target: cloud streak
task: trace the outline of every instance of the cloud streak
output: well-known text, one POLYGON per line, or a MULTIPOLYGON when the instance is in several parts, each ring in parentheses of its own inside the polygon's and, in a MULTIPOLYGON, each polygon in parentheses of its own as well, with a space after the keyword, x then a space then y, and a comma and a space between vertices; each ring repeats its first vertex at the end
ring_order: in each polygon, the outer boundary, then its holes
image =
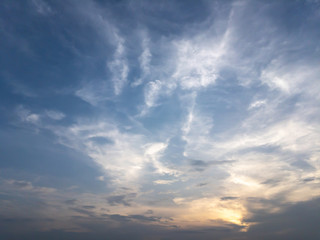
MULTIPOLYGON (((0 108, 4 113, 0 120, 0 133, 3 150, 1 167, 4 171, 0 186, 0 206, 5 210, 0 219, 9 228, 0 230, 9 236, 12 229, 23 222, 28 224, 19 230, 32 236, 81 236, 85 239, 107 235, 116 239, 127 239, 130 234, 138 239, 153 235, 154 239, 258 239, 290 239, 294 236, 316 238, 317 234, 313 222, 318 220, 314 213, 320 195, 319 184, 320 175, 319 152, 320 141, 319 76, 319 5, 318 1, 292 2, 216 1, 182 2, 106 2, 56 3, 36 0, 27 4, 6 2, 2 8, 5 15, 0 18, 0 24, 13 39, 26 41, 32 56, 11 48, 6 60, 2 59, 6 69, 3 73, 0 108), (301 213, 310 226, 292 220, 292 215, 301 213), (33 24, 20 27, 18 23, 29 22, 33 24), (86 179, 88 185, 82 184, 81 178, 86 179), (141 228, 142 234, 132 234, 141 228), (27 201, 22 201, 24 193, 27 201), (38 201, 42 207, 36 208, 38 201)), ((11 46, 7 37, 3 46, 11 46)))

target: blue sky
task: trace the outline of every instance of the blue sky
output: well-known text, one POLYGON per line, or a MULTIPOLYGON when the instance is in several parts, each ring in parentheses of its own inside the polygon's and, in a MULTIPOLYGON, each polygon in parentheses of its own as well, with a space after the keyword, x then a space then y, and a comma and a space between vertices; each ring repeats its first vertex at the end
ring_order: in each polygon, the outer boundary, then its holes
POLYGON ((5 1, 0 6, 1 52, 0 93, 0 239, 23 239, 165 239, 316 239, 320 234, 317 228, 320 196, 320 64, 320 2, 316 0, 294 1, 92 1, 47 1, 43 0, 5 1), (300 221, 292 216, 302 216, 300 221))

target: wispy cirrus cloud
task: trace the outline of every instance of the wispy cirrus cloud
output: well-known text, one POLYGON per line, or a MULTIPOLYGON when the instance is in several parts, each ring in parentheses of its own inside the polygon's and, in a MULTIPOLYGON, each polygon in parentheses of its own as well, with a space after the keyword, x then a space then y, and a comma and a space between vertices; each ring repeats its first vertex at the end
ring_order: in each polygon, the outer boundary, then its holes
MULTIPOLYGON (((53 40, 55 46, 44 45, 49 49, 57 49, 57 55, 38 55, 49 66, 54 66, 55 71, 45 74, 35 71, 27 84, 12 84, 14 96, 4 97, 12 101, 13 126, 32 130, 59 146, 87 157, 85 161, 99 171, 92 177, 92 186, 104 186, 95 193, 91 188, 84 191, 77 183, 49 192, 45 186, 37 187, 35 182, 24 180, 7 180, 2 188, 31 192, 36 195, 32 202, 39 198, 48 204, 36 215, 44 220, 46 211, 52 213, 53 219, 61 219, 53 226, 70 232, 91 231, 109 223, 108 232, 119 231, 117 226, 152 229, 182 237, 187 230, 191 237, 225 239, 256 239, 261 229, 276 229, 269 219, 280 218, 287 222, 294 209, 313 209, 320 195, 319 188, 320 171, 319 158, 320 129, 319 122, 319 45, 318 40, 319 6, 315 1, 287 3, 282 2, 225 1, 191 3, 167 2, 110 2, 102 3, 90 1, 77 4, 70 1, 70 5, 50 2, 50 11, 56 12, 50 17, 57 18, 58 8, 63 14, 59 18, 65 25, 54 24, 47 19, 42 20, 61 37, 53 40), (42 75, 59 80, 59 84, 46 82, 51 87, 42 96, 36 86, 41 83, 42 75), (66 229, 61 225, 68 222, 66 229)), ((289 226, 296 226, 295 222, 283 225, 288 233, 272 232, 273 238, 293 236, 289 226)), ((35 1, 34 9, 40 14, 49 14, 45 1, 35 1)), ((52 32, 46 32, 44 39, 50 39, 52 32)), ((18 65, 21 73, 28 67, 18 65)), ((34 225, 39 229, 48 224, 34 225)), ((22 19, 34 18, 30 15, 22 19)))
POLYGON ((128 73, 129 69, 126 61, 125 52, 124 39, 119 36, 117 35, 119 34, 115 34, 116 46, 116 48, 114 54, 113 60, 107 63, 107 65, 112 74, 112 80, 114 84, 114 91, 116 95, 120 94, 122 89, 127 82, 128 73))
POLYGON ((44 15, 48 15, 53 13, 53 11, 49 4, 45 1, 39 0, 32 0, 32 3, 36 9, 36 11, 40 14, 44 15))

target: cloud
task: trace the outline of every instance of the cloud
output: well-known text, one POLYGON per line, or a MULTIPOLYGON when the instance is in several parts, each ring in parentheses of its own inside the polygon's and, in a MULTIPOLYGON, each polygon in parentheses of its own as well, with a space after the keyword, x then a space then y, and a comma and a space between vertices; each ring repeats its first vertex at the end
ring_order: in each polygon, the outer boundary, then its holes
POLYGON ((95 142, 94 143, 103 145, 106 144, 111 144, 113 143, 112 140, 111 140, 106 137, 100 136, 95 136, 97 137, 92 137, 88 140, 95 142))
POLYGON ((145 98, 145 102, 148 107, 153 107, 156 103, 157 98, 159 97, 158 95, 162 87, 162 82, 159 80, 157 80, 153 82, 149 82, 148 85, 147 89, 144 91, 146 91, 145 98))
POLYGON ((319 207, 319 199, 315 199, 307 202, 300 202, 294 205, 288 206, 280 212, 272 214, 258 213, 252 217, 249 221, 253 221, 257 223, 250 228, 247 235, 249 239, 253 239, 262 236, 266 239, 293 239, 304 238, 306 237, 311 239, 319 236, 316 225, 318 217, 315 213, 319 207), (294 216, 299 215, 299 219, 294 216))
POLYGON ((16 108, 16 112, 19 117, 21 121, 30 123, 34 124, 38 124, 40 120, 40 115, 35 113, 33 113, 29 110, 24 107, 24 106, 21 105, 16 108))
POLYGON ((82 208, 89 209, 95 209, 95 206, 89 205, 84 205, 86 206, 82 206, 82 208))
POLYGON ((144 96, 145 94, 145 103, 148 108, 156 106, 160 96, 168 96, 179 87, 178 89, 185 90, 195 90, 197 91, 208 87, 214 85, 219 76, 220 72, 224 65, 224 56, 227 50, 227 44, 229 36, 228 29, 223 37, 213 35, 208 31, 200 34, 196 37, 191 37, 182 39, 172 40, 166 43, 170 46, 169 52, 166 52, 168 58, 172 58, 171 66, 164 64, 161 66, 153 66, 160 68, 161 72, 156 71, 150 77, 157 80, 150 81, 145 87, 144 96))
POLYGON ((131 194, 125 195, 119 195, 111 196, 107 198, 107 202, 112 206, 119 205, 130 206, 131 204, 132 198, 133 198, 137 195, 132 193, 131 194))
POLYGON ((50 110, 47 110, 46 113, 46 115, 50 118, 54 120, 62 120, 65 116, 66 115, 62 113, 62 112, 50 110))
POLYGON ((33 124, 39 127, 44 126, 45 126, 44 122, 45 118, 54 120, 58 121, 63 119, 64 117, 65 119, 65 114, 59 111, 51 110, 44 110, 44 112, 41 112, 35 113, 30 110, 24 106, 23 105, 19 105, 16 109, 16 113, 22 122, 25 122, 33 124))
POLYGON ((124 39, 120 37, 117 33, 115 33, 116 45, 116 49, 114 55, 113 60, 107 63, 107 65, 112 74, 112 79, 114 86, 114 91, 116 95, 119 95, 127 82, 127 80, 129 69, 125 55, 125 52, 124 39))
POLYGON ((111 100, 110 95, 112 95, 112 91, 109 86, 108 82, 96 80, 97 81, 90 81, 83 83, 81 87, 77 90, 75 91, 75 95, 80 98, 86 102, 87 102, 93 106, 97 106, 103 102, 106 101, 111 100))
POLYGON ((236 200, 240 198, 237 197, 228 196, 224 197, 221 197, 221 200, 223 201, 232 200, 236 200))
POLYGON ((11 87, 12 85, 13 91, 14 93, 23 95, 24 96, 32 98, 37 97, 37 94, 34 92, 35 91, 21 82, 13 79, 12 80, 9 76, 9 80, 7 80, 7 82, 11 87))
POLYGON ((153 211, 149 209, 149 210, 146 211, 145 214, 153 214, 153 211))
POLYGON ((178 180, 155 180, 157 181, 152 181, 156 184, 161 184, 159 185, 166 184, 171 184, 177 181, 178 180))
POLYGON ((214 38, 210 45, 209 45, 201 39, 194 39, 194 41, 189 41, 183 40, 175 43, 177 51, 177 63, 175 71, 172 76, 172 78, 178 81, 182 89, 197 89, 202 87, 204 88, 209 86, 215 83, 219 75, 220 66, 222 63, 225 50, 225 39, 224 39, 216 44, 214 38))
POLYGON ((297 94, 301 93, 316 97, 318 96, 318 89, 314 85, 314 80, 317 79, 319 72, 318 68, 311 63, 309 63, 309 60, 293 62, 289 63, 285 60, 281 58, 279 59, 274 59, 265 70, 261 73, 261 81, 266 84, 273 89, 277 89, 288 95, 297 94))
POLYGON ((156 173, 161 175, 166 174, 171 174, 175 175, 179 172, 166 163, 162 162, 161 159, 167 147, 167 142, 152 142, 145 136, 141 134, 137 134, 120 129, 112 121, 101 120, 91 123, 81 123, 75 124, 69 127, 59 127, 53 126, 49 128, 59 137, 60 143, 64 145, 85 153, 93 159, 95 163, 102 167, 113 181, 109 183, 119 187, 129 187, 136 189, 139 184, 141 174, 147 170, 147 166, 151 165, 156 173))
POLYGON ((91 217, 95 217, 95 215, 92 211, 80 208, 74 207, 70 207, 69 209, 77 213, 83 214, 83 215, 91 217))
POLYGON ((142 44, 141 42, 142 47, 142 51, 138 59, 140 66, 141 74, 140 78, 139 78, 130 85, 134 87, 141 85, 145 80, 148 75, 149 77, 151 67, 150 63, 152 58, 152 56, 149 45, 150 45, 150 40, 146 31, 142 31, 141 34, 142 44))
MULTIPOLYGON (((0 19, 1 26, 18 31, 17 22, 32 22, 21 34, 39 54, 31 61, 24 61, 19 52, 14 51, 8 55, 8 63, 17 62, 15 72, 30 73, 27 77, 21 75, 18 82, 11 83, 14 93, 0 94, 8 103, 3 126, 13 126, 20 131, 37 130, 36 134, 54 145, 63 145, 60 155, 77 152, 87 157, 84 161, 100 171, 92 175, 80 167, 78 159, 70 168, 79 170, 71 172, 92 179, 91 183, 73 182, 69 184, 69 177, 38 176, 33 180, 10 179, 1 183, 1 193, 5 192, 5 199, 0 201, 5 207, 5 222, 24 222, 30 218, 30 224, 26 228, 39 230, 43 234, 78 236, 75 231, 82 231, 83 237, 94 236, 127 239, 128 234, 140 239, 147 237, 181 239, 258 239, 264 235, 266 239, 291 239, 299 231, 314 240, 316 234, 307 233, 308 226, 299 225, 289 218, 306 208, 305 218, 318 219, 313 215, 319 194, 320 165, 319 160, 320 127, 319 122, 319 47, 318 38, 319 6, 314 2, 262 2, 246 1, 181 3, 177 1, 167 2, 108 2, 56 3, 37 0, 31 2, 33 9, 22 11, 22 5, 12 3, 3 5, 9 15, 8 20, 0 19), (45 88, 45 96, 36 95, 44 86, 40 79, 52 79, 56 79, 45 88), (47 213, 55 220, 49 224, 35 223, 34 218, 45 219, 47 213), (60 189, 39 185, 40 179, 58 185, 60 189), (28 206, 41 200, 44 208, 28 210, 28 206), (14 109, 13 115, 21 121, 11 122, 11 105, 14 109), (55 49, 55 54, 46 54, 40 49, 55 49), (47 66, 57 71, 38 71, 47 66), (65 88, 63 97, 56 95, 65 88), (42 41, 39 45, 32 34, 42 41), (23 202, 23 195, 27 196, 27 202, 23 202)), ((5 156, 3 165, 18 166, 9 164, 9 160, 15 163, 16 144, 10 144, 10 157, 5 156)), ((52 166, 59 168, 59 157, 51 153, 40 154, 39 160, 55 157, 52 166)), ((26 159, 21 167, 29 170, 47 162, 38 160, 39 165, 33 167, 31 159, 26 159)), ((25 151, 40 151, 43 146, 25 151)), ((316 231, 312 224, 310 231, 316 231)))
POLYGON ((258 100, 256 101, 251 103, 248 109, 250 110, 251 109, 257 108, 261 107, 266 104, 266 101, 264 100, 258 100))
POLYGON ((71 200, 66 200, 65 203, 69 205, 73 205, 78 201, 75 199, 69 199, 71 200))
POLYGON ((54 188, 44 187, 34 186, 31 182, 19 180, 6 180, 5 182, 8 187, 13 187, 17 189, 17 190, 30 192, 39 193, 45 193, 43 194, 55 192, 57 190, 54 188))
POLYGON ((32 0, 32 3, 36 9, 37 12, 42 15, 48 15, 53 13, 53 11, 49 4, 47 2, 40 0, 32 0))
POLYGON ((222 165, 231 164, 237 161, 233 160, 223 160, 219 161, 213 160, 209 161, 197 160, 190 160, 190 165, 192 166, 192 170, 200 172, 204 171, 208 169, 213 166, 217 166, 222 165))

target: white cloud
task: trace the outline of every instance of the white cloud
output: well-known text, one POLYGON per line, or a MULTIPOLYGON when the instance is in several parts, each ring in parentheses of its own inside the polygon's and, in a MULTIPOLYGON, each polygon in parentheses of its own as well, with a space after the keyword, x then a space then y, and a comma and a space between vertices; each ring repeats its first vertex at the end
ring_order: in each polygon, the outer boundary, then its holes
POLYGON ((16 108, 16 113, 20 119, 21 121, 31 123, 38 126, 39 127, 46 127, 45 123, 42 121, 46 118, 50 118, 54 120, 62 120, 65 116, 66 115, 61 112, 52 110, 45 110, 44 112, 40 113, 35 113, 21 105, 16 108))
POLYGON ((127 80, 129 69, 126 58, 125 53, 125 49, 124 42, 126 41, 117 34, 115 34, 116 44, 116 49, 113 58, 113 60, 108 62, 107 65, 112 74, 112 80, 114 84, 114 90, 116 95, 119 95, 127 82, 127 80))
POLYGON ((129 185, 134 189, 139 186, 140 176, 144 174, 143 172, 146 164, 152 164, 158 174, 176 174, 176 172, 163 164, 160 160, 163 152, 167 148, 167 143, 161 142, 150 142, 150 139, 143 135, 120 131, 116 124, 106 121, 105 119, 100 121, 91 123, 86 123, 84 122, 76 124, 68 128, 50 127, 50 128, 59 138, 60 143, 83 152, 93 159, 95 163, 102 167, 113 180, 113 183, 117 186, 122 186, 129 185), (97 144, 90 140, 94 137, 106 137, 113 143, 106 145, 97 144))
POLYGON ((148 38, 144 38, 142 42, 143 50, 139 58, 140 66, 143 73, 143 75, 148 75, 150 72, 150 64, 151 58, 152 56, 148 45, 150 40, 148 38))
POLYGON ((162 88, 163 84, 160 80, 155 80, 157 81, 149 82, 145 90, 145 102, 148 108, 149 107, 153 107, 156 103, 157 99, 162 88))
MULTIPOLYGON (((105 79, 105 83, 102 84, 103 88, 100 89, 94 86, 90 87, 92 91, 87 91, 84 87, 77 91, 75 94, 92 104, 95 105, 102 99, 109 96, 109 87, 104 88, 107 84, 110 80, 113 85, 114 95, 120 95, 128 80, 128 75, 130 71, 127 57, 126 40, 128 40, 121 35, 121 31, 117 27, 112 18, 106 14, 105 9, 99 7, 99 5, 91 1, 81 4, 74 4, 73 6, 82 21, 85 19, 87 24, 95 30, 100 39, 99 40, 103 42, 103 47, 99 48, 99 54, 105 54, 106 62, 106 68, 110 71, 111 75, 109 79, 105 79), (111 55, 109 50, 111 49, 105 48, 105 44, 115 50, 111 55), (97 99, 95 93, 99 91, 99 96, 97 99), (102 93, 102 89, 108 91, 103 94, 102 93)), ((92 82, 88 80, 88 85, 92 85, 92 82)))
POLYGON ((319 98, 319 90, 317 86, 317 81, 319 80, 320 72, 318 65, 314 65, 314 63, 309 63, 308 58, 301 62, 300 61, 291 63, 283 59, 275 59, 267 68, 262 71, 261 77, 261 81, 269 86, 270 88, 279 90, 286 94, 290 95, 302 93, 307 94, 314 97, 319 98))
MULTIPOLYGON (((157 143, 147 143, 144 147, 145 151, 144 152, 144 156, 151 161, 156 170, 156 172, 162 175, 167 174, 171 175, 176 176, 180 175, 179 171, 172 169, 164 164, 161 160, 161 156, 162 157, 164 152, 168 146, 168 143, 159 142, 157 143)), ((160 182, 163 180, 159 180, 160 182)))
POLYGON ((62 120, 65 116, 66 115, 61 112, 52 110, 48 110, 45 112, 48 117, 54 120, 62 120))
POLYGON ((113 90, 112 90, 107 82, 103 80, 94 80, 96 81, 92 81, 84 83, 82 87, 79 89, 75 91, 75 95, 85 101, 89 103, 93 106, 97 106, 102 102, 108 100, 110 100, 112 95, 113 95, 113 90))
POLYGON ((182 133, 181 137, 186 141, 186 144, 183 152, 184 156, 193 159, 199 159, 205 158, 206 151, 207 143, 211 141, 210 136, 210 132, 214 126, 212 117, 200 111, 196 103, 197 96, 195 92, 184 98, 184 100, 187 104, 185 105, 188 106, 187 113, 186 117, 184 122, 182 122, 182 128, 181 126, 182 133))
POLYGON ((150 63, 152 56, 149 45, 150 45, 150 40, 145 31, 143 31, 141 35, 142 41, 142 51, 138 59, 140 66, 141 73, 139 74, 141 75, 139 79, 138 79, 130 85, 134 87, 141 85, 144 82, 146 77, 149 76, 151 67, 150 63))
POLYGON ((176 69, 172 76, 180 85, 182 89, 196 89, 206 87, 215 83, 219 75, 220 68, 222 64, 223 56, 225 53, 224 42, 213 43, 217 40, 213 38, 210 44, 204 40, 200 39, 200 40, 197 39, 189 41, 187 40, 183 40, 175 43, 177 51, 177 62, 176 69))
POLYGON ((44 1, 40 0, 32 0, 33 5, 35 6, 36 10, 39 14, 44 15, 52 14, 53 12, 52 8, 44 1))
POLYGON ((16 112, 19 117, 21 121, 28 122, 34 124, 38 124, 40 120, 40 115, 35 113, 33 113, 29 110, 24 107, 24 106, 21 105, 16 108, 16 112))
POLYGON ((250 109, 259 108, 265 105, 266 104, 266 100, 258 100, 253 102, 252 102, 248 108, 250 111, 250 109))
POLYGON ((163 51, 156 50, 164 60, 160 65, 151 65, 148 56, 149 48, 144 48, 143 52, 141 56, 145 55, 145 59, 148 64, 144 64, 148 67, 142 67, 143 73, 147 72, 150 80, 145 86, 144 90, 145 102, 145 106, 141 112, 146 113, 148 108, 162 104, 158 101, 160 96, 167 96, 171 94, 175 91, 200 91, 215 84, 220 75, 220 71, 225 67, 229 66, 230 60, 234 60, 231 55, 230 42, 232 37, 231 28, 228 24, 226 30, 220 35, 211 33, 216 31, 221 23, 217 21, 214 26, 207 29, 195 36, 190 34, 183 38, 175 39, 165 39, 158 43, 157 47, 163 47, 163 51), (152 72, 148 71, 152 68, 152 72), (161 79, 159 80, 152 80, 154 79, 161 79))
POLYGON ((148 112, 150 108, 160 105, 159 100, 162 97, 170 95, 176 88, 176 84, 174 82, 170 83, 167 82, 162 80, 154 80, 156 81, 151 81, 145 86, 144 91, 145 106, 143 106, 141 111, 139 115, 140 117, 146 115, 148 112))
POLYGON ((97 177, 97 180, 102 181, 102 182, 105 181, 105 177, 104 176, 101 176, 97 177))
POLYGON ((95 106, 101 100, 100 97, 98 97, 94 91, 90 91, 85 87, 80 89, 75 92, 75 95, 79 97, 83 100, 95 106))
POLYGON ((155 184, 162 185, 169 185, 177 181, 178 180, 157 180, 152 182, 155 184))
POLYGON ((184 101, 186 106, 188 106, 187 113, 188 111, 188 114, 186 118, 186 122, 183 125, 181 129, 184 134, 185 135, 189 134, 190 130, 191 130, 191 126, 194 120, 194 111, 196 99, 197 95, 196 92, 192 92, 194 93, 184 96, 185 97, 181 100, 184 101))
POLYGON ((34 113, 30 114, 27 116, 26 115, 25 121, 33 123, 37 123, 39 121, 40 117, 38 114, 32 114, 34 113))

